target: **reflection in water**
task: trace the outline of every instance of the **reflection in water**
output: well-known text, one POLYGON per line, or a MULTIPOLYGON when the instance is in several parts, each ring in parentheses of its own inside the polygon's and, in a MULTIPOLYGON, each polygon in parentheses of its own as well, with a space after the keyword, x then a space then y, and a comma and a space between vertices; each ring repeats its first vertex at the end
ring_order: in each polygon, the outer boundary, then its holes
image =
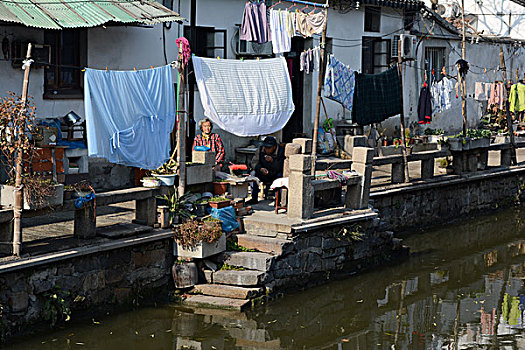
POLYGON ((525 349, 524 324, 525 296, 525 242, 523 223, 524 210, 507 210, 498 214, 416 234, 405 238, 412 251, 411 258, 398 265, 379 268, 371 272, 282 298, 247 313, 237 313, 224 310, 186 309, 175 306, 143 309, 107 318, 99 324, 69 325, 68 329, 13 345, 7 349, 67 349, 81 346, 86 349, 276 349, 284 348, 351 349, 477 349, 482 348, 525 349))

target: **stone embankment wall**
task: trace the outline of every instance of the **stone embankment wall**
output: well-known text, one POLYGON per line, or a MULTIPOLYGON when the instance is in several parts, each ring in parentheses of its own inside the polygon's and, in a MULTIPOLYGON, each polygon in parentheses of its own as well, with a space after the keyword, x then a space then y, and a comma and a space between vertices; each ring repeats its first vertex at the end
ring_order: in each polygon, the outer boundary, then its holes
POLYGON ((113 309, 142 303, 147 295, 162 295, 167 297, 169 288, 173 288, 170 270, 173 263, 172 243, 170 237, 148 243, 131 245, 114 249, 100 250, 87 254, 65 259, 58 258, 40 265, 28 264, 20 269, 12 265, 9 270, 0 266, 0 337, 9 338, 17 335, 30 333, 38 329, 49 327, 51 320, 46 320, 46 312, 58 311, 59 321, 62 315, 58 308, 63 304, 53 296, 64 299, 64 303, 71 311, 71 319, 82 316, 83 318, 93 316, 100 312, 105 313, 113 309))
POLYGON ((451 220, 471 215, 479 214, 485 211, 508 207, 523 201, 525 194, 525 168, 522 167, 500 171, 471 175, 467 177, 458 177, 446 180, 441 179, 434 182, 373 191, 370 195, 374 208, 378 210, 381 218, 381 228, 395 231, 406 230, 411 228, 433 226, 447 222, 451 220))

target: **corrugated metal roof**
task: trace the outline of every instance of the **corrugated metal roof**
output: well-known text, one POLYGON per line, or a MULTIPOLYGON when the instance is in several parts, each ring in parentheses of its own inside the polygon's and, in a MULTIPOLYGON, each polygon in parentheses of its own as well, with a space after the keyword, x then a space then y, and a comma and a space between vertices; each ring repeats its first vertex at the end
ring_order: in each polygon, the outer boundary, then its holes
POLYGON ((49 29, 57 29, 87 27, 95 27, 109 22, 131 24, 131 23, 152 24, 163 22, 186 21, 179 14, 165 7, 153 0, 0 0, 0 21, 18 23, 30 27, 49 29))

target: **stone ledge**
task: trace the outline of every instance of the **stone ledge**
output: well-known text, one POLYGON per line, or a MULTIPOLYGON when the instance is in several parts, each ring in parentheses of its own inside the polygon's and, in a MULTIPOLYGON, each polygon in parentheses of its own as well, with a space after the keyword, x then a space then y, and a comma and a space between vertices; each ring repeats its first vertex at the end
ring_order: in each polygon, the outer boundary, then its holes
POLYGON ((496 177, 504 177, 525 174, 525 166, 517 166, 503 169, 500 168, 473 174, 458 176, 460 175, 455 175, 447 176, 445 180, 434 178, 433 180, 420 183, 403 184, 376 188, 377 189, 371 188, 372 192, 370 194, 371 199, 378 197, 396 194, 442 187, 464 183, 472 182, 495 178, 496 177))
POLYGON ((305 222, 301 224, 292 226, 293 234, 318 230, 321 230, 328 227, 337 226, 347 224, 358 221, 371 220, 379 216, 376 212, 370 210, 366 210, 357 214, 343 215, 338 218, 327 218, 327 220, 316 220, 313 222, 305 222))
POLYGON ((2 274, 43 265, 56 262, 93 254, 127 247, 166 239, 172 237, 173 234, 171 230, 159 230, 159 231, 149 234, 132 238, 121 239, 95 245, 80 247, 43 255, 19 259, 14 261, 9 261, 0 265, 0 274, 2 274))

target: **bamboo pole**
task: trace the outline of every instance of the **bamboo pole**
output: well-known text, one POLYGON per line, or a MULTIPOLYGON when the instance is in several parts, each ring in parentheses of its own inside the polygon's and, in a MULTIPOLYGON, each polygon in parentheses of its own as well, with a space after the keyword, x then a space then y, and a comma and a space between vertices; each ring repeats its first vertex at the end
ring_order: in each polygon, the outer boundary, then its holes
POLYGON ((179 103, 177 105, 177 119, 178 123, 177 128, 177 157, 179 177, 178 194, 179 196, 183 196, 185 192, 186 172, 185 162, 186 150, 186 114, 184 110, 185 108, 185 91, 184 86, 185 82, 184 75, 185 70, 182 52, 182 43, 179 47, 178 64, 178 79, 177 86, 179 103))
MULTIPOLYGON (((23 150, 19 149, 17 153, 16 160, 15 191, 13 234, 13 255, 19 257, 21 253, 22 237, 22 229, 21 220, 23 205, 22 173, 23 171, 23 150)), ((26 57, 26 61, 24 64, 24 75, 22 95, 21 101, 22 105, 20 113, 21 115, 25 113, 27 101, 30 69, 31 62, 29 61, 31 56, 32 44, 29 42, 26 57)), ((18 130, 18 133, 25 132, 24 130, 18 130)))
POLYGON ((398 45, 398 66, 400 83, 401 97, 401 106, 402 110, 400 116, 400 125, 402 145, 402 153, 404 169, 404 175, 405 173, 404 180, 406 184, 410 181, 409 174, 406 144, 405 128, 404 111, 403 86, 403 82, 402 77, 403 77, 402 62, 402 42, 403 41, 399 40, 398 45))
POLYGON ((325 14, 326 18, 323 27, 321 40, 320 47, 320 61, 319 70, 317 91, 316 112, 314 123, 313 137, 312 144, 312 165, 311 174, 315 176, 317 143, 320 113, 321 95, 323 79, 325 50, 326 38, 328 15, 328 0, 326 0, 325 9, 325 14))
MULTIPOLYGON (((458 78, 461 90, 462 107, 463 123, 463 136, 466 137, 467 135, 467 118, 466 95, 466 80, 464 76, 458 71, 458 78)), ((464 0, 462 0, 462 24, 463 22, 462 29, 462 59, 466 61, 466 36, 465 29, 464 4, 464 0)))
POLYGON ((511 146, 511 159, 512 165, 517 165, 516 151, 516 147, 513 128, 512 118, 510 114, 509 95, 509 89, 507 85, 507 76, 506 67, 505 63, 503 49, 500 45, 500 66, 502 72, 503 80, 505 87, 505 98, 506 114, 507 124, 509 135, 511 146))

